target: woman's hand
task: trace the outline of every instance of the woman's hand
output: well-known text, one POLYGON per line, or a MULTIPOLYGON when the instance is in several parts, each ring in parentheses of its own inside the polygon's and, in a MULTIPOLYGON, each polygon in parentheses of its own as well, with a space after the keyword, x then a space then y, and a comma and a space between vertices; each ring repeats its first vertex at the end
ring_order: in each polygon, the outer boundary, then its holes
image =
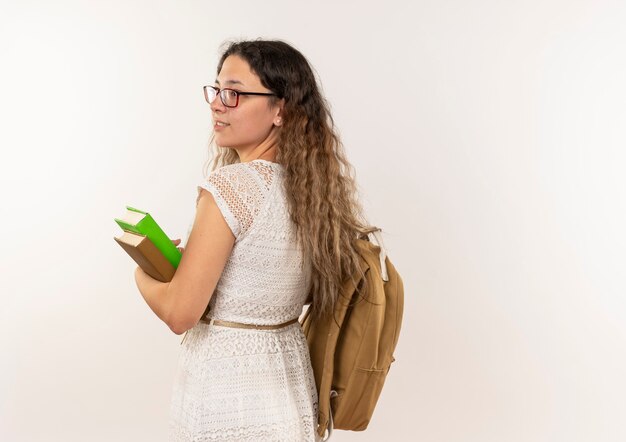
MULTIPOLYGON (((180 244, 181 243, 181 239, 176 239, 171 241, 176 245, 180 244)), ((177 248, 181 253, 181 255, 184 251, 184 247, 177 247, 177 248)))

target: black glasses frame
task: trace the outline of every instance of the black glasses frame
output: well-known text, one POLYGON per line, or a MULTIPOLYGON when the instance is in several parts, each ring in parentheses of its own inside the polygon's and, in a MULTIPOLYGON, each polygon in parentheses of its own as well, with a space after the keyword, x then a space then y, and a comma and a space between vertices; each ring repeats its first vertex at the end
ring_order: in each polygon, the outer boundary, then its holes
POLYGON ((273 96, 277 95, 273 93, 247 92, 244 92, 229 88, 222 88, 224 89, 208 85, 203 87, 204 96, 207 103, 211 104, 211 101, 209 101, 208 88, 210 88, 214 90, 216 94, 216 99, 218 95, 222 103, 225 107, 234 108, 238 106, 239 102, 239 95, 273 96), (234 106, 230 106, 225 103, 224 97, 222 94, 226 91, 230 91, 234 92, 236 97, 236 101, 234 106))

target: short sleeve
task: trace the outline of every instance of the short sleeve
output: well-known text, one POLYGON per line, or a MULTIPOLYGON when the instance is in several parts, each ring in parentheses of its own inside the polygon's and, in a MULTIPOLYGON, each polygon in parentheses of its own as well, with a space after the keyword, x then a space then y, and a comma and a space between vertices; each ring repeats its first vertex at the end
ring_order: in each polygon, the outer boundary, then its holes
POLYGON ((265 199, 267 189, 261 177, 252 169, 242 164, 238 163, 222 167, 210 173, 208 177, 198 185, 198 196, 196 200, 196 207, 203 187, 211 193, 227 224, 237 239, 248 230, 258 213, 262 203, 265 199))

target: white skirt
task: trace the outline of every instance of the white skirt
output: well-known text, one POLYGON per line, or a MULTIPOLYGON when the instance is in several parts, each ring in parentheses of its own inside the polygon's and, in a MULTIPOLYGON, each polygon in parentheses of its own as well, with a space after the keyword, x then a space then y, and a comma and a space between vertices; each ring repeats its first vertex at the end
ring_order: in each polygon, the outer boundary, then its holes
POLYGON ((295 323, 280 329, 272 330, 237 329, 199 322, 187 335, 183 342, 172 390, 169 429, 169 442, 232 441, 254 441, 314 442, 320 439, 316 435, 318 398, 306 340, 299 323, 295 323))

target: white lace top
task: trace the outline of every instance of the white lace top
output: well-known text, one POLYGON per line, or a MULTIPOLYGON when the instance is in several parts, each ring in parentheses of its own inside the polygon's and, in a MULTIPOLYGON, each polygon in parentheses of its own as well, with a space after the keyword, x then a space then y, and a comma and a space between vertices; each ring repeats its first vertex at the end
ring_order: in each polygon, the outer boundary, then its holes
MULTIPOLYGON (((199 322, 188 334, 184 340, 172 391, 170 426, 170 441, 316 441, 317 395, 305 337, 298 322, 277 330, 258 330, 230 328, 199 322)), ((310 264, 295 243, 295 231, 287 209, 287 202, 282 179, 282 165, 264 160, 254 160, 222 167, 212 172, 198 187, 198 198, 202 187, 211 192, 223 216, 236 238, 234 247, 211 299, 208 317, 222 320, 253 324, 281 324, 299 316, 309 290, 311 270, 310 264)))

